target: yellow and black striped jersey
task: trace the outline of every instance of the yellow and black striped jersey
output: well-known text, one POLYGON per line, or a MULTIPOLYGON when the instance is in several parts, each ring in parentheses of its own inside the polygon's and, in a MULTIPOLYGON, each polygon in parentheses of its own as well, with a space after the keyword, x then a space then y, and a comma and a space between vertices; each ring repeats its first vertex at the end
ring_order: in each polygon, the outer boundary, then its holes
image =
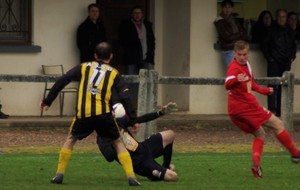
POLYGON ((57 96, 60 90, 64 88, 66 85, 72 81, 78 81, 79 83, 76 108, 76 118, 84 118, 111 112, 112 103, 120 102, 123 103, 125 109, 129 117, 135 117, 135 112, 132 108, 130 104, 129 93, 128 89, 123 79, 116 69, 108 65, 103 63, 101 64, 97 62, 85 62, 75 67, 70 70, 56 81, 46 98, 43 101, 45 104, 50 106, 51 104, 57 96))
POLYGON ((77 102, 77 118, 88 117, 96 115, 101 115, 101 114, 110 112, 110 102, 112 95, 112 87, 114 83, 114 79, 117 77, 118 71, 110 66, 106 64, 100 64, 97 62, 88 62, 82 64, 81 69, 81 79, 79 83, 78 97, 77 102))

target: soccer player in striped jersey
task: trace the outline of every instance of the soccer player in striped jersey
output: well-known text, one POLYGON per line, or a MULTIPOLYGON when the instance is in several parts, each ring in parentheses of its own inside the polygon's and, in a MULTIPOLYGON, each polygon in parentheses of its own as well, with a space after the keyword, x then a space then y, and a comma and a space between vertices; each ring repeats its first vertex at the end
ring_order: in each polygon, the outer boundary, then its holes
POLYGON ((269 95, 273 93, 273 88, 268 87, 264 88, 260 86, 254 81, 254 77, 248 60, 249 58, 249 44, 244 41, 236 41, 234 48, 234 59, 229 66, 227 72, 225 83, 225 88, 227 89, 228 99, 228 113, 231 119, 236 126, 245 132, 254 135, 254 140, 252 146, 252 156, 253 164, 251 169, 255 178, 263 178, 260 160, 262 155, 265 138, 265 132, 261 125, 272 128, 275 133, 276 137, 282 145, 288 149, 292 157, 291 158, 294 163, 300 162, 300 153, 291 137, 285 128, 281 120, 264 107, 260 105, 256 98, 252 93, 252 90, 264 95, 269 95))
POLYGON ((72 81, 79 81, 78 95, 76 107, 76 114, 70 127, 70 131, 64 144, 60 152, 58 166, 56 175, 51 181, 51 183, 59 184, 63 183, 63 179, 68 162, 71 157, 73 148, 77 140, 81 140, 89 135, 94 131, 101 137, 109 137, 113 139, 113 144, 117 151, 117 156, 126 174, 130 186, 135 186, 140 185, 135 176, 133 169, 131 158, 120 137, 119 129, 111 112, 112 102, 114 102, 113 97, 118 97, 118 101, 122 103, 130 120, 133 121, 136 117, 136 113, 130 104, 129 91, 123 79, 116 69, 108 65, 113 57, 111 46, 107 42, 102 42, 95 47, 95 57, 98 62, 86 62, 74 67, 56 81, 46 98, 40 103, 40 109, 48 109, 61 90, 72 81))

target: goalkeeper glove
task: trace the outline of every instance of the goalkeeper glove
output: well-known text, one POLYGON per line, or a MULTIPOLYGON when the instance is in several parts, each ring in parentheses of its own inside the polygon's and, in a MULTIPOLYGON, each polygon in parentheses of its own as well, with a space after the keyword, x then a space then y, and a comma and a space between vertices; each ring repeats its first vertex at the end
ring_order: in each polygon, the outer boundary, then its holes
POLYGON ((169 102, 167 105, 163 106, 161 110, 159 111, 159 115, 163 115, 168 114, 174 111, 175 111, 179 110, 177 108, 177 104, 174 102, 169 102))

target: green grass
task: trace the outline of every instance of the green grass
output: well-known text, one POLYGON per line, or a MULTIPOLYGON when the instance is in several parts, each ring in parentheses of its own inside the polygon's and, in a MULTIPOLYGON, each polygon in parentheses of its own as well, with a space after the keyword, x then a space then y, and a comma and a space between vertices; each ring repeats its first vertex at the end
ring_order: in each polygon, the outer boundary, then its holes
MULTIPOLYGON (((233 190, 246 190, 250 189, 261 190, 271 189, 272 190, 281 189, 295 190, 300 188, 300 165, 292 164, 288 153, 267 153, 263 155, 262 162, 264 175, 264 179, 254 179, 250 170, 251 157, 250 153, 176 153, 173 158, 173 162, 176 166, 176 170, 179 176, 179 181, 175 182, 150 182, 145 178, 138 176, 139 180, 142 184, 141 189, 187 190, 200 189, 205 189, 220 190, 224 189, 233 190)), ((129 187, 122 169, 116 162, 112 163, 107 163, 100 154, 88 153, 80 154, 78 153, 73 155, 68 167, 63 184, 57 185, 48 183, 55 173, 58 158, 57 154, 0 154, 0 190, 16 190, 20 189, 27 190, 76 190, 83 189, 87 190, 116 189, 131 189, 136 187, 129 187)))

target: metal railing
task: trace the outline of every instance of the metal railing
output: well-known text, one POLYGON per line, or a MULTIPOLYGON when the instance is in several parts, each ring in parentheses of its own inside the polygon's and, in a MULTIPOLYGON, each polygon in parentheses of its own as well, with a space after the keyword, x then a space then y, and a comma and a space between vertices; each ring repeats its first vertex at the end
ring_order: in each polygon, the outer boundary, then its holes
MULTIPOLYGON (((127 83, 139 83, 138 111, 138 115, 140 115, 151 112, 157 108, 157 98, 158 84, 179 85, 224 85, 225 78, 186 77, 162 76, 158 77, 158 72, 154 70, 140 70, 139 75, 123 75, 124 78, 127 83)), ((266 77, 259 77, 254 80, 261 85, 281 85, 282 87, 281 118, 286 128, 291 132, 293 131, 293 115, 294 93, 294 86, 300 84, 300 78, 294 78, 294 74, 291 72, 285 72, 282 77, 274 77, 270 78, 266 77)), ((44 81, 53 82, 57 80, 58 76, 32 75, 8 75, 0 74, 0 81, 9 82, 46 82, 44 81)), ((138 139, 141 140, 146 138, 152 134, 156 132, 156 121, 152 121, 145 124, 144 123, 145 127, 142 127, 138 135, 138 139)))

